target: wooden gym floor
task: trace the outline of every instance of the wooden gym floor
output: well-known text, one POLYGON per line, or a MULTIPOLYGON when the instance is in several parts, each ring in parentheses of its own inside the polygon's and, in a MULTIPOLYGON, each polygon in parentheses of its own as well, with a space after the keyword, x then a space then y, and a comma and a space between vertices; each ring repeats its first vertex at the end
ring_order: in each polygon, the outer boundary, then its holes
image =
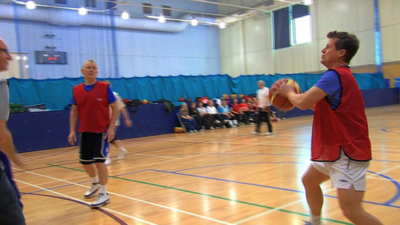
MULTIPOLYGON (((99 210, 90 209, 83 195, 91 183, 78 162, 78 147, 73 147, 27 153, 23 154, 32 170, 23 172, 14 167, 15 178, 23 195, 24 211, 28 225, 60 224, 93 225, 129 224, 198 225, 207 224, 304 225, 309 215, 301 180, 302 175, 309 165, 311 124, 313 117, 307 116, 274 123, 274 136, 255 136, 250 134, 253 127, 249 125, 230 129, 221 129, 189 134, 172 134, 128 140, 124 140, 123 144, 129 152, 125 160, 117 160, 118 152, 115 148, 111 149, 112 163, 109 167, 110 175, 108 189, 112 203, 99 210)), ((367 109, 371 139, 373 146, 373 160, 369 169, 364 207, 379 218, 387 225, 399 225, 400 203, 400 128, 399 119, 400 105, 367 109)), ((325 225, 350 224, 342 215, 338 206, 335 189, 331 189, 330 182, 326 182, 323 186, 325 197, 323 212, 325 225)))

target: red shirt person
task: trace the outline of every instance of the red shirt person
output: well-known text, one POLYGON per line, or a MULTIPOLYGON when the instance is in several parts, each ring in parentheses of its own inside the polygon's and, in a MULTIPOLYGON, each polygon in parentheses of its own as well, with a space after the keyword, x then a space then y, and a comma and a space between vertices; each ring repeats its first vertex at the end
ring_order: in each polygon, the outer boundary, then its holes
POLYGON ((93 207, 99 207, 111 202, 107 193, 108 171, 105 162, 107 156, 109 144, 107 143, 114 139, 114 134, 115 124, 118 117, 118 108, 116 103, 116 99, 108 83, 97 81, 96 77, 98 73, 97 64, 94 60, 87 60, 82 67, 81 71, 85 79, 84 83, 76 85, 73 89, 72 108, 70 118, 70 132, 68 140, 71 145, 74 145, 76 141, 76 127, 79 118, 80 124, 78 131, 80 135, 80 162, 83 166, 85 170, 92 180, 92 186, 84 195, 85 198, 91 198, 100 190, 97 200, 90 205, 93 207), (110 107, 111 109, 111 120, 110 117, 110 107))
POLYGON ((307 199, 311 213, 311 225, 317 225, 321 224, 321 210, 323 202, 323 197, 320 184, 330 178, 333 187, 337 189, 339 203, 343 213, 353 224, 372 225, 378 225, 382 224, 378 219, 365 211, 361 205, 366 188, 366 175, 371 157, 371 146, 368 134, 368 127, 364 103, 359 87, 348 65, 356 53, 359 47, 359 41, 355 35, 344 32, 333 31, 328 33, 328 41, 322 52, 321 63, 328 69, 314 87, 302 94, 297 94, 292 91, 292 87, 284 84, 280 89, 280 94, 285 97, 297 107, 303 110, 310 108, 315 110, 313 122, 311 151, 312 163, 303 178, 303 182, 306 192, 307 199))

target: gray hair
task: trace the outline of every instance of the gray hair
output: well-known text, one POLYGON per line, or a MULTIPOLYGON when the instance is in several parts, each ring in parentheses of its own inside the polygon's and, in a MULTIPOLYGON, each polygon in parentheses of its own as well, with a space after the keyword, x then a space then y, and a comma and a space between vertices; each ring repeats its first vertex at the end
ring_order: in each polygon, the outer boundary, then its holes
POLYGON ((92 59, 88 59, 90 60, 87 60, 83 63, 82 68, 83 70, 85 66, 87 63, 95 63, 97 65, 96 61, 92 59))

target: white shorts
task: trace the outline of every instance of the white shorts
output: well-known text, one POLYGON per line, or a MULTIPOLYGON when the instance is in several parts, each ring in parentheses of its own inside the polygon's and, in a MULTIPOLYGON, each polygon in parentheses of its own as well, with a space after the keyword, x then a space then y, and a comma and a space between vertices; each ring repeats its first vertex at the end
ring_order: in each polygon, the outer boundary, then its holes
POLYGON ((366 191, 366 174, 369 167, 369 161, 364 162, 356 161, 352 160, 346 156, 343 150, 341 152, 340 159, 334 162, 312 162, 312 166, 319 171, 329 176, 331 180, 332 188, 349 189, 353 186, 356 191, 366 191))

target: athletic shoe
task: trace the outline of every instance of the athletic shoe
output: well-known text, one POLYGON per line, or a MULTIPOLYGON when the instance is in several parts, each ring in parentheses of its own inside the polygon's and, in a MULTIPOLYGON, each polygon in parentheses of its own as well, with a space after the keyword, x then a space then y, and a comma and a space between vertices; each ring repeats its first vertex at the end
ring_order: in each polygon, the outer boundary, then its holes
POLYGON ((282 120, 286 120, 285 116, 284 118, 283 116, 282 120))
POLYGON ((111 163, 111 159, 108 157, 107 156, 105 163, 106 165, 110 165, 111 163))
POLYGON ((90 198, 94 196, 95 193, 99 190, 101 185, 99 184, 101 183, 92 183, 92 185, 89 190, 85 193, 84 197, 86 198, 90 198))
POLYGON ((267 136, 269 136, 273 134, 272 132, 268 132, 264 134, 267 136))
POLYGON ((125 153, 126 155, 127 151, 125 148, 121 148, 120 153, 118 157, 118 159, 124 159, 125 157, 125 153))
POLYGON ((254 131, 252 132, 250 133, 252 134, 260 134, 260 132, 254 131))
POLYGON ((98 196, 96 201, 91 204, 92 209, 93 208, 96 208, 101 207, 109 203, 110 203, 110 199, 107 193, 100 193, 98 196))

